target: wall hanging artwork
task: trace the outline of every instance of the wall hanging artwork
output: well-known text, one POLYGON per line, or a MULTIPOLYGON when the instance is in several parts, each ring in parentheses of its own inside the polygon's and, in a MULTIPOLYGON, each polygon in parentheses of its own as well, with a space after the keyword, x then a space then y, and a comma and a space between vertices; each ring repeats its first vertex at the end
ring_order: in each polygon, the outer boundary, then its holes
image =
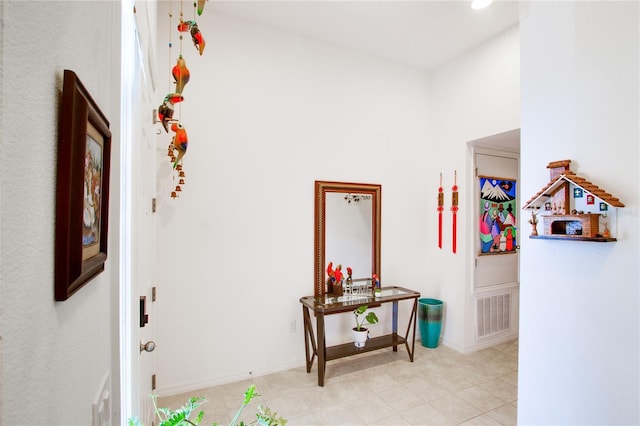
POLYGON ((479 234, 480 254, 496 254, 515 253, 517 248, 517 219, 515 215, 516 205, 517 183, 515 179, 509 179, 485 176, 479 176, 480 200, 479 234))
POLYGON ((102 271, 107 257, 110 158, 111 144, 111 135, 107 119, 73 71, 64 70, 63 87, 58 136, 58 157, 56 203, 55 256, 55 300, 64 301, 102 271))
MULTIPOLYGON (((199 0, 193 3, 193 20, 185 20, 183 10, 184 1, 180 1, 180 14, 179 21, 174 30, 178 33, 179 43, 179 52, 175 65, 171 68, 169 86, 169 92, 164 98, 157 111, 158 117, 166 133, 171 130, 174 134, 168 146, 167 153, 172 165, 174 181, 178 181, 175 187, 171 192, 171 198, 177 198, 185 182, 185 172, 183 168, 183 160, 189 145, 189 138, 185 127, 181 122, 181 110, 176 116, 176 105, 184 101, 183 91, 191 78, 191 73, 187 67, 186 60, 183 54, 183 34, 188 33, 197 53, 202 57, 206 44, 204 38, 195 19, 196 15, 201 15, 205 4, 205 0, 199 0)), ((172 35, 174 31, 173 16, 173 1, 169 1, 169 20, 168 45, 170 62, 172 57, 173 39, 172 35)))

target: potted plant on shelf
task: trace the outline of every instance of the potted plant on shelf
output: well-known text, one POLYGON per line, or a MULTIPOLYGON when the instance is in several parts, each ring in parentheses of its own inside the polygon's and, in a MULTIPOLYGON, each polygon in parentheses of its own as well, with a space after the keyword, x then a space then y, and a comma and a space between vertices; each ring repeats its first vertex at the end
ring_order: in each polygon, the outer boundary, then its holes
POLYGON ((368 337, 368 329, 362 326, 368 324, 374 324, 378 322, 378 317, 374 312, 367 312, 368 306, 364 305, 354 310, 354 313, 356 325, 353 329, 354 344, 357 348, 361 348, 365 346, 366 341, 368 337), (364 315, 366 311, 368 314, 364 315))

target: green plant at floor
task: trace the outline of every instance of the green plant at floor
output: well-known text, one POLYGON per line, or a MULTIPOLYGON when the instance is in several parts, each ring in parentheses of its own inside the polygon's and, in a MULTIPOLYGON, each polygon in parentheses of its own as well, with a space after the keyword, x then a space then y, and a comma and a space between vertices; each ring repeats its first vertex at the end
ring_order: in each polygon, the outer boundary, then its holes
MULTIPOLYGON (((194 419, 190 419, 191 415, 207 400, 201 397, 192 397, 181 407, 175 410, 157 407, 157 396, 152 395, 155 412, 160 421, 160 426, 176 426, 199 425, 204 416, 204 411, 199 411, 194 419)), ((254 397, 261 396, 257 392, 255 385, 251 385, 245 393, 243 402, 230 424, 230 426, 247 426, 251 425, 272 426, 284 426, 288 420, 277 416, 277 412, 272 412, 269 407, 259 405, 256 415, 256 420, 246 425, 243 420, 237 423, 241 414, 254 397)), ((129 419, 128 426, 143 426, 136 417, 129 419)), ((214 422, 211 426, 219 426, 219 424, 214 422)))
POLYGON ((356 325, 355 330, 360 331, 363 325, 368 324, 374 324, 379 321, 377 315, 373 312, 368 312, 365 317, 361 318, 363 314, 368 310, 368 306, 364 305, 354 310, 354 313, 356 325))

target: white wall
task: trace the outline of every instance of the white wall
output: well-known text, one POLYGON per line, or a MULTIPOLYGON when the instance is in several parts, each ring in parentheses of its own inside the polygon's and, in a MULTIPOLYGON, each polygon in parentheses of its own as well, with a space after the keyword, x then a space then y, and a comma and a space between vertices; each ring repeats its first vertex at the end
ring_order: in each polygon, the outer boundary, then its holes
MULTIPOLYGON (((333 180, 382 184, 383 250, 382 283, 420 286, 420 282, 406 280, 394 266, 396 255, 406 258, 404 268, 414 268, 414 254, 423 243, 425 200, 411 194, 422 194, 426 171, 422 163, 428 155, 428 128, 427 81, 424 73, 350 51, 214 14, 212 25, 199 24, 208 41, 203 57, 191 55, 192 45, 184 52, 192 79, 185 89, 182 115, 191 143, 183 165, 188 179, 178 200, 168 198, 174 184, 165 152, 171 136, 163 133, 159 145, 160 163, 158 197, 159 286, 158 391, 194 388, 196 382, 217 383, 305 364, 300 297, 313 294, 313 197, 315 180, 333 180), (297 333, 289 333, 290 320, 297 321, 297 333)), ((332 333, 348 332, 349 315, 327 321, 332 333)), ((170 78, 167 58, 159 58, 160 72, 170 78)))
POLYGON ((620 198, 626 207, 620 210, 616 242, 604 244, 523 239, 521 253, 521 306, 518 424, 636 424, 640 423, 639 400, 639 259, 639 126, 639 6, 637 2, 531 2, 528 14, 521 23, 522 137, 521 146, 523 193, 533 195, 549 181, 547 162, 571 158, 573 170, 620 198))
MULTIPOLYGON (((313 293, 313 180, 333 180, 382 184, 382 285, 402 285, 452 302, 452 324, 446 330, 457 344, 463 307, 452 300, 464 286, 465 248, 456 256, 437 251, 436 195, 439 172, 458 170, 462 196, 466 196, 467 141, 518 127, 518 32, 512 29, 435 76, 433 85, 425 73, 347 50, 214 14, 209 26, 198 22, 208 41, 203 57, 196 56, 188 44, 184 51, 191 76, 180 110, 191 141, 184 165, 188 180, 178 200, 168 198, 175 184, 165 152, 172 135, 162 134, 157 148, 160 156, 158 229, 159 259, 158 391, 162 395, 305 364, 300 297, 313 293), (476 68, 489 79, 486 89, 473 88, 469 73, 476 68), (297 333, 288 333, 291 320, 297 321, 297 333), (432 114, 444 122, 433 125, 432 114), (451 122, 448 113, 459 119, 451 122)), ((328 318, 328 343, 349 341, 350 316, 328 318)), ((174 48, 172 61, 162 49, 158 59, 160 74, 165 73, 167 92, 172 88, 169 70, 179 52, 174 48)), ((390 326, 384 319, 371 332, 385 333, 390 326)), ((464 205, 461 214, 461 236, 466 231, 464 205)), ((159 45, 168 36, 160 34, 159 45)))
MULTIPOLYGON (((431 83, 432 141, 425 164, 428 174, 426 189, 429 202, 426 216, 429 235, 424 258, 428 267, 424 295, 444 300, 446 316, 443 339, 443 343, 463 352, 472 350, 475 343, 473 330, 474 324, 472 296, 473 264, 476 248, 474 207, 476 202, 474 196, 475 176, 472 172, 473 160, 468 146, 468 142, 520 128, 519 31, 515 26, 432 73, 431 83), (437 248, 436 195, 441 171, 443 175, 443 187, 445 195, 445 209, 443 213, 443 249, 437 248), (451 193, 456 170, 459 199, 457 253, 452 253, 452 234, 451 193)), ((397 258, 398 265, 403 260, 397 258)))
MULTIPOLYGON (((113 317, 116 307, 118 240, 118 148, 119 74, 120 4, 112 1, 72 2, 16 2, 1 1, 0 6, 2 19, 1 130, 2 150, 1 167, 1 241, 2 263, 0 272, 1 358, 1 424, 91 424, 91 405, 107 372, 117 382, 117 355, 111 352, 117 345, 117 318, 112 328, 113 317), (105 271, 65 302, 54 302, 54 238, 57 138, 57 123, 64 68, 74 70, 111 122, 114 134, 111 194, 109 257, 105 271)), ((118 395, 113 395, 113 403, 118 407, 118 395)))

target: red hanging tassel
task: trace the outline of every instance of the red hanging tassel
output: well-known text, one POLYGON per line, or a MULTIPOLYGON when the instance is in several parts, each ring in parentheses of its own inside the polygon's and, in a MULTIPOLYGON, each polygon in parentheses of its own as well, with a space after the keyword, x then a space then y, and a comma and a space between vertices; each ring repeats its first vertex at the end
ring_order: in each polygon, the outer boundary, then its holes
POLYGON ((437 207, 438 215, 438 247, 442 250, 442 218, 444 207, 444 196, 442 184, 442 173, 440 173, 440 185, 438 189, 438 209, 437 207))
POLYGON ((453 233, 452 237, 453 239, 452 243, 453 253, 456 253, 457 245, 457 222, 458 200, 458 196, 457 175, 457 171, 454 171, 454 184, 452 188, 452 205, 451 209, 453 217, 452 216, 453 222, 453 233))

